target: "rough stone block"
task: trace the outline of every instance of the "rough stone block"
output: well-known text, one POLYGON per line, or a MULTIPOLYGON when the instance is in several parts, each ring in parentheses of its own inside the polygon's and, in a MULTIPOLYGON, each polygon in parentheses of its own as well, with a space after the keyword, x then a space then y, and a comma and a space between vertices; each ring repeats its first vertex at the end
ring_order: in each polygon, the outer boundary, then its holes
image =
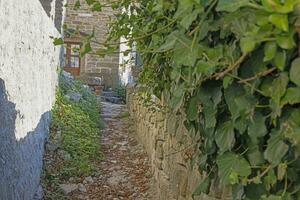
POLYGON ((190 137, 188 132, 183 125, 183 120, 181 116, 177 116, 173 114, 163 115, 158 109, 145 105, 142 100, 137 97, 134 88, 129 88, 127 95, 127 103, 129 110, 131 116, 135 122, 136 126, 136 136, 140 143, 144 145, 146 150, 149 155, 151 160, 152 170, 154 172, 155 184, 159 200, 205 200, 226 199, 230 199, 230 188, 221 188, 217 182, 213 187, 212 186, 210 195, 204 195, 198 196, 192 199, 192 195, 195 189, 203 178, 199 171, 197 165, 191 166, 190 161, 196 151, 193 147, 187 148, 192 144, 194 139, 190 137))

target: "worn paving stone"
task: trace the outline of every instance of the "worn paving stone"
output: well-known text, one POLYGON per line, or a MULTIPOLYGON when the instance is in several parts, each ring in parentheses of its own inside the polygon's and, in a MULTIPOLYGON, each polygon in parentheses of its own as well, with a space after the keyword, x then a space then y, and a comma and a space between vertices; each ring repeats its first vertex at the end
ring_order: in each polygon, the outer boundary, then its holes
POLYGON ((65 195, 67 195, 73 192, 78 189, 78 186, 75 184, 62 184, 61 183, 60 188, 65 195))
POLYGON ((151 185, 152 183, 152 176, 150 164, 147 155, 144 151, 142 145, 139 145, 135 139, 131 128, 131 121, 126 115, 127 110, 125 105, 114 104, 107 102, 102 102, 101 109, 102 118, 105 123, 105 127, 102 133, 101 145, 104 159, 100 164, 100 176, 96 178, 94 177, 88 177, 84 178, 81 187, 75 192, 73 192, 69 199, 75 200, 79 199, 100 200, 154 200, 151 195, 152 191, 151 185), (84 193, 78 190, 83 186, 85 187, 84 193))

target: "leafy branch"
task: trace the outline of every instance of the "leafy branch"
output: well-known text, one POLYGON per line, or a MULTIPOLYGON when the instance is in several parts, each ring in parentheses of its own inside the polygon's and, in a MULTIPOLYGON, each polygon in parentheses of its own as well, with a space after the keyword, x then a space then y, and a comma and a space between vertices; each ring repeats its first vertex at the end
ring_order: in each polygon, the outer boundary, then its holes
MULTIPOLYGON (((123 0, 111 4, 114 10, 126 10, 127 12, 118 13, 112 22, 109 41, 97 44, 115 48, 120 44, 136 44, 135 51, 142 53, 143 67, 139 83, 148 89, 148 93, 164 98, 165 106, 185 116, 184 120, 188 131, 196 131, 201 137, 201 141, 196 141, 192 144, 200 148, 195 153, 202 161, 199 165, 200 173, 209 174, 199 185, 195 194, 208 193, 212 182, 220 180, 221 184, 234 187, 233 196, 240 196, 250 200, 296 199, 300 198, 299 181, 300 168, 292 163, 300 160, 298 153, 300 141, 298 135, 300 128, 300 59, 296 57, 297 51, 294 24, 298 15, 299 0, 278 1, 256 0, 219 0, 197 1, 190 0, 178 1, 143 0, 137 1, 123 0), (127 41, 118 43, 119 37, 125 37, 127 41), (214 173, 209 171, 214 168, 214 173), (284 124, 288 124, 288 130, 284 124)), ((173 153, 182 152, 188 147, 173 153)))

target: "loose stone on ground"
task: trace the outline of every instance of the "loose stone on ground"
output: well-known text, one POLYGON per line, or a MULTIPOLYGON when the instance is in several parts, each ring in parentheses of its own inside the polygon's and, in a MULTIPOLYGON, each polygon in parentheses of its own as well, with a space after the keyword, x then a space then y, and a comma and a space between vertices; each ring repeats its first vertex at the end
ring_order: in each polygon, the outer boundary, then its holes
POLYGON ((61 183, 60 188, 65 195, 67 195, 73 192, 78 189, 78 185, 76 184, 62 184, 61 183))
POLYGON ((105 128, 102 132, 101 148, 102 148, 103 155, 98 155, 104 157, 100 167, 100 176, 96 177, 86 177, 82 179, 81 183, 68 185, 63 185, 64 192, 69 194, 69 199, 75 200, 79 199, 92 200, 151 200, 151 190, 152 176, 150 168, 150 164, 147 155, 144 151, 142 145, 138 144, 134 137, 134 133, 131 129, 131 121, 126 115, 127 110, 125 105, 115 104, 107 102, 102 102, 102 118, 105 123, 105 128))

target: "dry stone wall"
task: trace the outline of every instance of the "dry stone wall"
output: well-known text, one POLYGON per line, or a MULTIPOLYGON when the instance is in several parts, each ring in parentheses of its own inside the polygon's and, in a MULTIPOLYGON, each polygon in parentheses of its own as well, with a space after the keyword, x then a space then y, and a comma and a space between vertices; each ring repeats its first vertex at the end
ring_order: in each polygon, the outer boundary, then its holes
MULTIPOLYGON (((145 102, 138 94, 138 90, 133 87, 127 87, 127 103, 131 117, 133 118, 135 126, 135 130, 138 141, 143 144, 150 158, 155 181, 154 186, 159 200, 192 200, 192 195, 194 191, 203 177, 198 170, 197 159, 195 164, 193 164, 191 159, 195 152, 194 146, 195 142, 189 135, 183 124, 183 118, 174 114, 166 113, 159 108, 158 104, 154 102, 150 103, 145 102)), ((221 187, 217 184, 212 185, 210 195, 195 196, 194 200, 210 200, 221 199, 223 200, 230 199, 230 189, 221 187)))
MULTIPOLYGON (((55 26, 55 19, 62 19, 62 17, 55 17, 55 11, 57 8, 55 5, 56 0, 33 0, 29 1, 11 0, 8 1, 0 0, 0 108, 0 200, 32 200, 41 196, 41 190, 39 186, 42 163, 44 144, 45 139, 48 133, 48 129, 50 120, 50 111, 55 99, 55 90, 57 83, 57 70, 60 63, 60 56, 61 48, 54 46, 52 41, 49 36, 60 37, 59 31, 55 26), (37 190, 39 195, 35 196, 37 190)), ((60 9, 62 13, 64 9, 60 9)))

